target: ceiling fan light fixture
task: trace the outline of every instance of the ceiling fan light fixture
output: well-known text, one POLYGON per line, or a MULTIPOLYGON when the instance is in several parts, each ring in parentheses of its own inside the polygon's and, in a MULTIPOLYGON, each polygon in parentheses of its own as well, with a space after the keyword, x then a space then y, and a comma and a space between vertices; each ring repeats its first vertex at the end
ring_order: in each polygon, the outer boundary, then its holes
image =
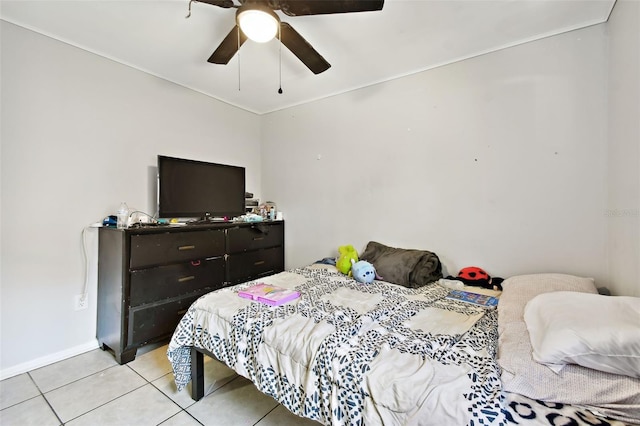
POLYGON ((258 4, 248 4, 239 8, 236 16, 237 24, 245 35, 250 39, 257 42, 262 43, 270 41, 276 36, 280 22, 278 16, 269 7, 262 7, 258 4))

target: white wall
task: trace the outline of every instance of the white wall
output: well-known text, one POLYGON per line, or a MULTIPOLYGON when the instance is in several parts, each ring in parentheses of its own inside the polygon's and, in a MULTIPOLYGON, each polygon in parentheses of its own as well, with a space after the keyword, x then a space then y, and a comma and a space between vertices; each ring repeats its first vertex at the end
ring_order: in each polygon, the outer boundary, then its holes
POLYGON ((361 251, 370 239, 398 247, 435 250, 453 276, 461 267, 473 265, 484 267, 493 277, 536 272, 561 272, 595 277, 600 285, 607 285, 605 209, 607 193, 606 174, 606 42, 603 24, 486 55, 356 91, 266 115, 263 122, 263 190, 284 212, 287 223, 287 266, 296 267, 326 256, 335 256, 339 245, 352 244, 361 251))
POLYGON ((608 204, 605 214, 608 227, 608 245, 609 273, 611 286, 616 294, 640 296, 640 77, 640 3, 634 0, 618 0, 607 25, 609 40, 609 69, 608 90, 609 94, 608 129, 608 174, 607 178, 609 191, 608 204))
POLYGON ((73 311, 73 297, 84 290, 84 266, 81 236, 84 227, 114 212, 122 200, 132 207, 154 214, 156 155, 162 154, 245 166, 247 170, 247 189, 260 193, 260 117, 217 101, 187 89, 2 21, 2 82, 1 179, 2 191, 1 316, 0 371, 5 376, 95 347, 96 315, 96 229, 89 231, 87 240, 92 257, 89 286, 90 308, 83 311, 73 311))

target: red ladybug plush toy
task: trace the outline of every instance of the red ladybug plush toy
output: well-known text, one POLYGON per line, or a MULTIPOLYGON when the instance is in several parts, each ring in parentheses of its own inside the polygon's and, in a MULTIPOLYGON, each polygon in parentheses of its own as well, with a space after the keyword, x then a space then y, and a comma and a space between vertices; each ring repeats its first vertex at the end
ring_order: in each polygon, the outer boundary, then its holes
POLYGON ((479 286, 485 288, 497 290, 502 290, 501 284, 504 278, 493 277, 495 278, 490 277, 482 268, 472 266, 461 269, 458 275, 455 279, 463 282, 468 285, 475 286, 479 286))

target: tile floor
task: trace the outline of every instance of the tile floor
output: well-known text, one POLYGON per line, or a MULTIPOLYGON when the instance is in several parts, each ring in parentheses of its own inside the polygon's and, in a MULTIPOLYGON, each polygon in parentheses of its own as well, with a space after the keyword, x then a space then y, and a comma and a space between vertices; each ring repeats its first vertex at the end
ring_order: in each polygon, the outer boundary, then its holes
POLYGON ((205 397, 197 403, 190 398, 190 385, 181 392, 177 392, 170 365, 166 356, 167 345, 154 345, 139 350, 135 360, 125 365, 118 365, 111 353, 98 349, 4 380, 0 382, 0 426, 92 425, 145 425, 182 426, 200 425, 317 426, 318 423, 295 416, 273 399, 259 392, 250 381, 238 375, 218 361, 205 357, 205 397))

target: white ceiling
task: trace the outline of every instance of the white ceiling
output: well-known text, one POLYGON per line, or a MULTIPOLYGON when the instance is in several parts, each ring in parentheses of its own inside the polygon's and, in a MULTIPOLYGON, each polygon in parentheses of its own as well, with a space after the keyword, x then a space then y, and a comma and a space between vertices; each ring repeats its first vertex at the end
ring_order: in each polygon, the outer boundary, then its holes
POLYGON ((414 73, 500 49, 606 21, 616 0, 386 0, 382 11, 344 14, 290 17, 278 12, 282 20, 292 25, 333 67, 316 76, 283 46, 280 65, 278 40, 263 44, 247 41, 228 65, 209 64, 207 59, 235 24, 235 9, 224 9, 204 3, 192 3, 191 18, 187 18, 189 0, 1 0, 0 15, 2 19, 203 93, 232 105, 260 114, 270 112, 414 73), (283 94, 277 94, 281 77, 283 94))

